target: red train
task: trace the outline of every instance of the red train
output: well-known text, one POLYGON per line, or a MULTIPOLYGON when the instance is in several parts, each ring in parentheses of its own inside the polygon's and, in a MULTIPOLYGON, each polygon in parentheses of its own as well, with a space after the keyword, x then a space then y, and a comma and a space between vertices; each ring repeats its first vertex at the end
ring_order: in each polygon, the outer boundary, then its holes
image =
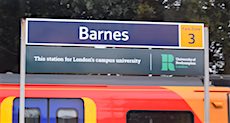
MULTIPOLYGON (((32 76, 28 76, 28 83, 26 86, 26 106, 25 117, 26 123, 204 123, 204 90, 201 81, 198 79, 190 79, 184 78, 174 79, 168 78, 162 79, 159 77, 105 77, 101 76, 97 77, 91 76, 85 76, 63 75, 59 76, 37 75, 36 77, 32 76), (182 82, 184 86, 179 86, 182 82)), ((19 111, 19 90, 18 75, 1 75, 0 80, 0 100, 1 104, 0 109, 0 123, 18 123, 19 111)), ((230 89, 226 87, 210 87, 210 123, 229 123, 229 95, 230 89)))

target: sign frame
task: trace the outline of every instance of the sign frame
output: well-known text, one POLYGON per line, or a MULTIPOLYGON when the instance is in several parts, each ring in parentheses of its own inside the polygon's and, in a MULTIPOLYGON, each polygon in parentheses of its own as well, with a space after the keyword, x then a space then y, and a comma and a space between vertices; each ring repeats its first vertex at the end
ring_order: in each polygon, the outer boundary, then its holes
POLYGON ((22 19, 21 22, 21 43, 20 64, 20 113, 19 122, 21 123, 25 123, 24 116, 25 118, 25 91, 26 71, 26 45, 36 45, 57 46, 86 46, 103 47, 101 48, 107 47, 111 47, 136 48, 149 48, 149 49, 153 48, 157 48, 178 49, 197 49, 204 50, 204 66, 205 64, 204 71, 205 71, 204 76, 204 119, 205 123, 209 123, 210 121, 210 114, 209 110, 210 108, 209 101, 210 103, 209 94, 209 48, 208 44, 209 40, 208 35, 208 29, 204 29, 204 25, 199 23, 195 24, 189 23, 184 23, 158 22, 154 22, 126 21, 113 21, 99 20, 101 21, 95 20, 82 20, 52 19, 30 18, 26 18, 28 19, 22 19), (94 45, 86 44, 79 44, 75 45, 71 44, 64 44, 48 43, 50 44, 42 43, 28 43, 28 21, 58 21, 63 22, 61 21, 72 22, 86 22, 91 23, 89 22, 101 23, 99 22, 109 23, 113 22, 114 23, 119 23, 140 24, 178 24, 179 26, 179 47, 175 47, 155 46, 144 46, 114 45, 98 45, 92 44, 94 45), (181 29, 181 25, 184 25, 182 24, 189 25, 201 25, 202 27, 202 47, 196 48, 198 47, 181 47, 181 29))

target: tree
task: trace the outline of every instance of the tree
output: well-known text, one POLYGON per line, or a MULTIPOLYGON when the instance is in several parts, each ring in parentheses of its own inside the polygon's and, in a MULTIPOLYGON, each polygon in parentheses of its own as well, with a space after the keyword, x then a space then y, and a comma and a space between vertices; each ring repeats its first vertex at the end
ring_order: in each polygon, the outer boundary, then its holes
POLYGON ((0 11, 1 15, 0 18, 1 22, 0 27, 0 58, 1 72, 5 72, 9 71, 16 72, 18 71, 19 55, 19 28, 20 22, 18 14, 20 14, 15 10, 19 10, 18 6, 18 2, 13 0, 8 0, 10 1, 0 1, 0 11))
POLYGON ((165 21, 173 21, 194 22, 203 22, 209 28, 210 40, 210 68, 212 69, 212 73, 230 73, 230 61, 229 57, 230 47, 230 34, 229 30, 230 24, 229 19, 230 21, 230 16, 229 12, 230 8, 230 2, 227 0, 218 0, 214 1, 206 0, 183 0, 185 1, 176 0, 176 1, 166 4, 167 8, 165 11, 165 21), (179 3, 180 4, 176 4, 178 6, 175 6, 175 3, 179 3))
POLYGON ((55 18, 87 19, 108 20, 130 20, 134 21, 138 20, 149 21, 162 21, 185 22, 204 22, 206 26, 208 26, 210 30, 210 67, 214 73, 230 73, 230 52, 230 0, 41 0, 37 1, 33 0, 8 0, 6 1, 1 1, 0 4, 1 23, 0 28, 0 51, 2 52, 0 55, 1 60, 0 63, 1 67, 0 72, 4 72, 9 71, 18 72, 19 56, 19 32, 20 18, 25 17, 55 18))

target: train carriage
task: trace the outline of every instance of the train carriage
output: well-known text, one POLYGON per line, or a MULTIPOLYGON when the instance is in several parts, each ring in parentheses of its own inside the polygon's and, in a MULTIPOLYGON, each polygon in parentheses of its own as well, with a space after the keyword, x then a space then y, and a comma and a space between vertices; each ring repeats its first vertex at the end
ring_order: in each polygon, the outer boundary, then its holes
MULTIPOLYGON (((144 76, 140 77, 106 76, 56 75, 30 75, 27 77, 26 92, 26 96, 25 119, 26 123, 204 123, 204 91, 202 83, 198 78, 174 78, 148 77, 144 76)), ((19 75, 0 75, 1 84, 0 85, 0 123, 19 123, 19 85, 18 81, 19 75)), ((210 87, 210 123, 229 123, 229 102, 228 95, 230 89, 226 87, 210 87)))

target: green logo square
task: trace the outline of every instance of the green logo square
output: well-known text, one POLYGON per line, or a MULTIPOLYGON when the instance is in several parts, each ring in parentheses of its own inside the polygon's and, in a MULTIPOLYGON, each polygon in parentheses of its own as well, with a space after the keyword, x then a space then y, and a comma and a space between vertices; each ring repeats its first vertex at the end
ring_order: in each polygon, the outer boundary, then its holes
POLYGON ((161 70, 164 71, 175 71, 174 58, 175 57, 171 54, 163 54, 161 55, 162 59, 162 65, 161 70))

